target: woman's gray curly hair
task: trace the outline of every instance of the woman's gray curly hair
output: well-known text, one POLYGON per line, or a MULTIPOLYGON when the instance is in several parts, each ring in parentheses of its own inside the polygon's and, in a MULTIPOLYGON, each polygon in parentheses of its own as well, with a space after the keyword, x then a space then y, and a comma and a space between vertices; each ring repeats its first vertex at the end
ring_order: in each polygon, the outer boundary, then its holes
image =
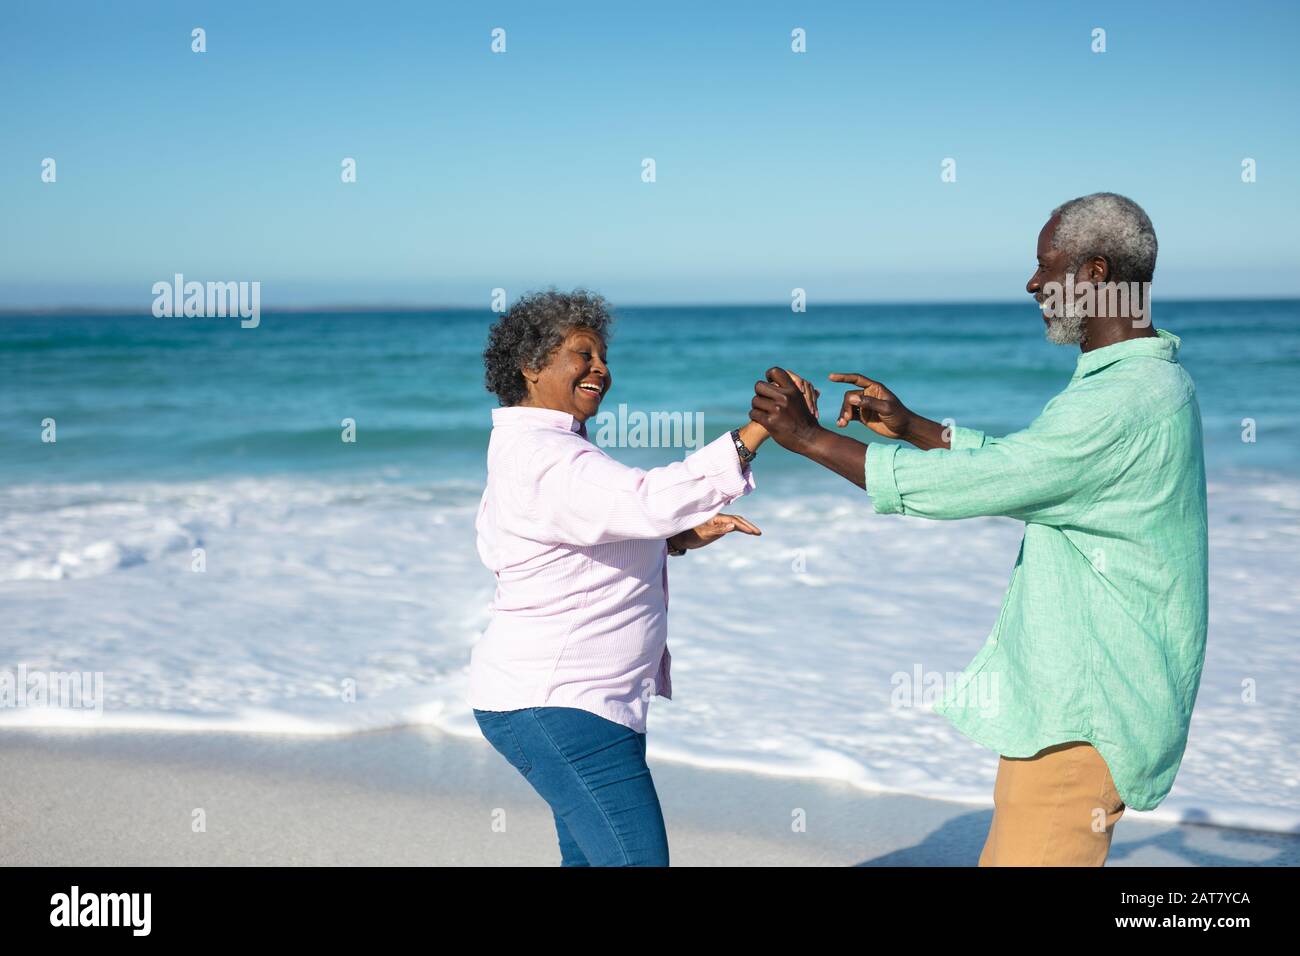
POLYGON ((495 322, 490 331, 484 357, 486 389, 496 394, 502 406, 513 406, 521 403, 527 395, 527 385, 522 373, 523 367, 534 370, 543 368, 571 330, 582 328, 589 329, 607 341, 613 316, 603 296, 580 289, 566 293, 550 290, 525 294, 495 322))

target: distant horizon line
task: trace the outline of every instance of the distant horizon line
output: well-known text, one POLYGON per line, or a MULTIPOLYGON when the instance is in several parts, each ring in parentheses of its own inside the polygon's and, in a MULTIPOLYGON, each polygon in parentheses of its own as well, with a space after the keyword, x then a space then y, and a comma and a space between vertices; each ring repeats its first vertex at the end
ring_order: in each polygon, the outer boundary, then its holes
MULTIPOLYGON (((490 307, 479 304, 451 304, 429 305, 357 303, 351 304, 268 306, 261 311, 268 314, 351 313, 419 313, 493 311, 490 307)), ((815 304, 808 304, 805 311, 819 308, 868 306, 877 307, 988 306, 1028 306, 1033 304, 1027 295, 1023 298, 955 300, 864 300, 850 299, 823 300, 815 304)), ((44 316, 105 315, 137 315, 154 318, 149 307, 61 305, 30 307, 0 307, 0 317, 40 315, 44 316)), ((773 308, 789 309, 789 302, 774 301, 628 302, 613 306, 615 312, 626 309, 773 308)), ((1300 294, 1288 295, 1244 296, 1180 296, 1161 300, 1170 303, 1263 302, 1300 302, 1300 294)))

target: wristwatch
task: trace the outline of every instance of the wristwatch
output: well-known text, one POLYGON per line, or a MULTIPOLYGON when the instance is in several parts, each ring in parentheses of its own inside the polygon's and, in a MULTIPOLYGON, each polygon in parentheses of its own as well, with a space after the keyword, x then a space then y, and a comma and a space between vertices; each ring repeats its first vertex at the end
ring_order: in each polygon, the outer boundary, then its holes
POLYGON ((753 461, 756 457, 756 452, 750 450, 740 438, 739 429, 733 429, 730 434, 742 465, 747 465, 753 461))
POLYGON ((680 556, 685 555, 687 549, 683 548, 674 548, 669 541, 667 548, 667 554, 671 556, 680 556))

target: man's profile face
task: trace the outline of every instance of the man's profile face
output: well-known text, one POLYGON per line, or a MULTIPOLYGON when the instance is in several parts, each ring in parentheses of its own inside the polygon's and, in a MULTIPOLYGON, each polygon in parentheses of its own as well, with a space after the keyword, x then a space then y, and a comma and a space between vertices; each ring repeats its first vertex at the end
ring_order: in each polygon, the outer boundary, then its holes
POLYGON ((1050 283, 1056 283, 1058 290, 1057 301, 1060 301, 1059 288, 1064 285, 1069 264, 1063 251, 1053 248, 1053 239, 1059 223, 1059 216, 1053 215, 1039 233, 1036 250, 1037 268, 1026 285, 1026 289, 1042 307, 1046 338, 1052 343, 1066 345, 1078 345, 1083 339, 1085 318, 1078 310, 1076 304, 1068 305, 1058 304, 1053 312, 1048 310, 1046 286, 1050 283))

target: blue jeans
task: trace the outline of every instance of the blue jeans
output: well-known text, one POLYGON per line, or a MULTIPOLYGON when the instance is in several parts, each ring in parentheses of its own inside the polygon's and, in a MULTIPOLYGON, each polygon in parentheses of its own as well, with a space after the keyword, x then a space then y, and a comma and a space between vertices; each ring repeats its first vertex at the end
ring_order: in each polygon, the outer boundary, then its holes
POLYGON ((666 832, 660 804, 645 758, 646 735, 579 708, 539 707, 507 711, 473 711, 486 740, 526 779, 553 810, 563 866, 667 866, 669 861, 666 832))

